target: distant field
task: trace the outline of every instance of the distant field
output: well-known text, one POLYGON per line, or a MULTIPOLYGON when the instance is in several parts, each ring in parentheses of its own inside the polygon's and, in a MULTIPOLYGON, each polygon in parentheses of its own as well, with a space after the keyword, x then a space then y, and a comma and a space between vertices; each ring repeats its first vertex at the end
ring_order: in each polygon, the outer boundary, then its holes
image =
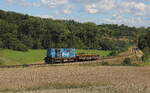
MULTIPOLYGON (((15 51, 13 50, 5 49, 1 49, 0 52, 0 65, 9 65, 24 64, 29 64, 38 62, 42 62, 44 58, 46 55, 46 50, 30 50, 26 52, 15 51)), ((107 56, 110 52, 111 54, 111 51, 107 51, 95 50, 78 50, 77 48, 77 54, 96 54, 102 56, 107 56)))

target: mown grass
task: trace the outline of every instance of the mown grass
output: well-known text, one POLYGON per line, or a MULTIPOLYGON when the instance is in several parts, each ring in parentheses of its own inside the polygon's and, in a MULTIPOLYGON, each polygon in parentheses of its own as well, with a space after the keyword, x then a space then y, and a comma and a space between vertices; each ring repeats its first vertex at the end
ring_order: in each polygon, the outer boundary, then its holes
MULTIPOLYGON (((40 62, 42 62, 44 58, 46 55, 46 50, 42 49, 44 50, 30 50, 26 52, 17 51, 6 49, 1 49, 0 52, 0 65, 10 65, 25 64, 30 64, 40 62)), ((76 52, 77 50, 77 54, 94 54, 102 56, 106 56, 110 54, 108 53, 111 53, 111 51, 107 51, 95 50, 81 50, 77 49, 76 52)))
POLYGON ((75 53, 80 54, 95 54, 101 56, 107 56, 113 51, 109 51, 99 50, 89 50, 77 49, 77 52, 75 53))
POLYGON ((0 61, 1 65, 9 65, 24 64, 28 64, 35 63, 39 61, 43 61, 44 58, 46 53, 46 50, 30 50, 26 52, 17 51, 5 49, 4 50, 0 50, 0 61))

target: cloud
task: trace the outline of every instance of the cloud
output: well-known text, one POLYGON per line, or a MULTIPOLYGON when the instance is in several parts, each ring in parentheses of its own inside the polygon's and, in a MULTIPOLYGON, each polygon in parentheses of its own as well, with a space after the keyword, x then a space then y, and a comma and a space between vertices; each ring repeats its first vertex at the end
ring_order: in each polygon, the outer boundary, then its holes
POLYGON ((71 4, 66 4, 63 8, 63 13, 66 14, 71 14, 73 12, 74 6, 71 4))
POLYGON ((30 2, 26 0, 4 0, 10 4, 16 4, 26 7, 37 7, 41 6, 41 3, 39 2, 30 2))
POLYGON ((46 18, 54 18, 52 16, 46 15, 40 15, 37 17, 46 18))
POLYGON ((68 9, 64 9, 63 12, 65 14, 71 14, 72 12, 72 11, 68 9))
POLYGON ((123 0, 125 1, 129 1, 140 2, 145 2, 150 1, 150 0, 123 0))
MULTIPOLYGON (((82 4, 83 4, 84 8, 85 11, 92 14, 99 13, 108 13, 109 11, 114 12, 114 11, 119 13, 117 14, 130 14, 134 16, 150 16, 150 12, 149 11, 150 9, 150 5, 145 3, 145 1, 150 1, 150 0, 122 0, 124 1, 117 0, 91 0, 93 1, 89 0, 82 0, 82 4)), ((77 0, 77 2, 81 1, 81 0, 77 0)))
POLYGON ((26 7, 40 7, 41 5, 41 3, 39 2, 34 2, 32 3, 28 2, 24 2, 20 5, 22 5, 26 7))
POLYGON ((118 10, 119 11, 122 13, 126 13, 136 16, 149 16, 149 13, 150 5, 147 5, 142 2, 133 2, 135 1, 130 2, 124 1, 126 2, 122 2, 119 7, 118 10))
POLYGON ((97 13, 106 12, 113 9, 115 5, 115 4, 114 0, 99 0, 98 2, 90 3, 84 5, 85 9, 88 13, 93 13, 91 14, 97 13))
POLYGON ((98 12, 98 10, 96 6, 96 4, 92 4, 90 5, 85 5, 85 10, 89 13, 93 14, 98 12))
MULTIPOLYGON (((149 20, 150 18, 150 11, 149 13, 150 7, 150 0, 37 0, 39 1, 35 0, 34 2, 30 2, 29 0, 4 0, 8 2, 7 3, 16 5, 16 4, 20 5, 24 7, 40 7, 38 6, 45 7, 45 5, 48 9, 52 11, 55 10, 56 14, 52 15, 53 16, 55 15, 55 17, 59 15, 59 18, 63 17, 70 18, 71 16, 66 16, 66 14, 68 15, 72 15, 73 17, 76 17, 76 20, 93 21, 99 23, 101 23, 97 21, 98 16, 103 16, 101 22, 113 23, 122 24, 135 25, 139 26, 146 25, 150 24, 149 20), (85 16, 85 18, 80 18, 80 16, 76 16, 75 16, 71 14, 75 13, 79 13, 79 11, 82 15, 81 16, 85 16), (89 16, 91 16, 91 18, 87 17, 88 14, 86 13, 93 14, 89 16), (92 18, 92 15, 93 15, 95 14, 96 18, 92 18), (61 15, 59 14, 62 13, 61 15)), ((51 17, 47 15, 42 15, 41 17, 47 18, 51 17)))
POLYGON ((23 2, 25 0, 5 0, 6 2, 11 4, 19 2, 23 2))
POLYGON ((50 7, 51 8, 57 7, 57 6, 66 4, 67 2, 68 4, 68 0, 41 0, 41 3, 50 7))
POLYGON ((111 24, 125 24, 126 25, 139 27, 144 26, 148 27, 150 23, 150 21, 145 19, 141 17, 132 17, 128 18, 123 16, 117 15, 117 17, 113 18, 106 18, 99 20, 102 22, 100 23, 111 24))

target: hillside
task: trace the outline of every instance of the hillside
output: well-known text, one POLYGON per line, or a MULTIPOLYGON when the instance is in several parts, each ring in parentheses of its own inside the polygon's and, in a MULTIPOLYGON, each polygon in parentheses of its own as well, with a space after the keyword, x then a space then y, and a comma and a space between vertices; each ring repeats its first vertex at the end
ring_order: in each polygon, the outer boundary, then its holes
POLYGON ((39 62, 42 62, 46 54, 46 50, 30 50, 27 52, 13 51, 14 50, 2 49, 4 50, 0 50, 0 65, 11 65, 26 64, 31 64, 39 62))
POLYGON ((107 50, 123 50, 129 46, 131 44, 132 44, 136 43, 137 38, 141 33, 145 33, 149 28, 139 28, 122 25, 109 24, 109 25, 105 24, 101 25, 97 25, 94 23, 89 22, 85 23, 80 23, 73 20, 58 20, 48 19, 37 17, 30 16, 26 14, 22 14, 18 13, 0 10, 0 48, 4 48, 18 50, 25 51, 29 49, 45 49, 51 47, 68 47, 66 48, 72 47, 81 49, 83 48, 87 48, 107 50))

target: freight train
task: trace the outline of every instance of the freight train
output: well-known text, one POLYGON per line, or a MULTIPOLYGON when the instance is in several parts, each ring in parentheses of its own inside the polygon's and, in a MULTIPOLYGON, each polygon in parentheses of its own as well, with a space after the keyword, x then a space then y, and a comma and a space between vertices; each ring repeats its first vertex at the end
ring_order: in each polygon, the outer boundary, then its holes
POLYGON ((50 48, 48 49, 47 50, 47 56, 45 58, 45 63, 47 64, 60 63, 71 62, 75 62, 86 61, 97 60, 99 57, 99 55, 91 54, 85 54, 77 55, 76 53, 76 49, 74 48, 50 48))

